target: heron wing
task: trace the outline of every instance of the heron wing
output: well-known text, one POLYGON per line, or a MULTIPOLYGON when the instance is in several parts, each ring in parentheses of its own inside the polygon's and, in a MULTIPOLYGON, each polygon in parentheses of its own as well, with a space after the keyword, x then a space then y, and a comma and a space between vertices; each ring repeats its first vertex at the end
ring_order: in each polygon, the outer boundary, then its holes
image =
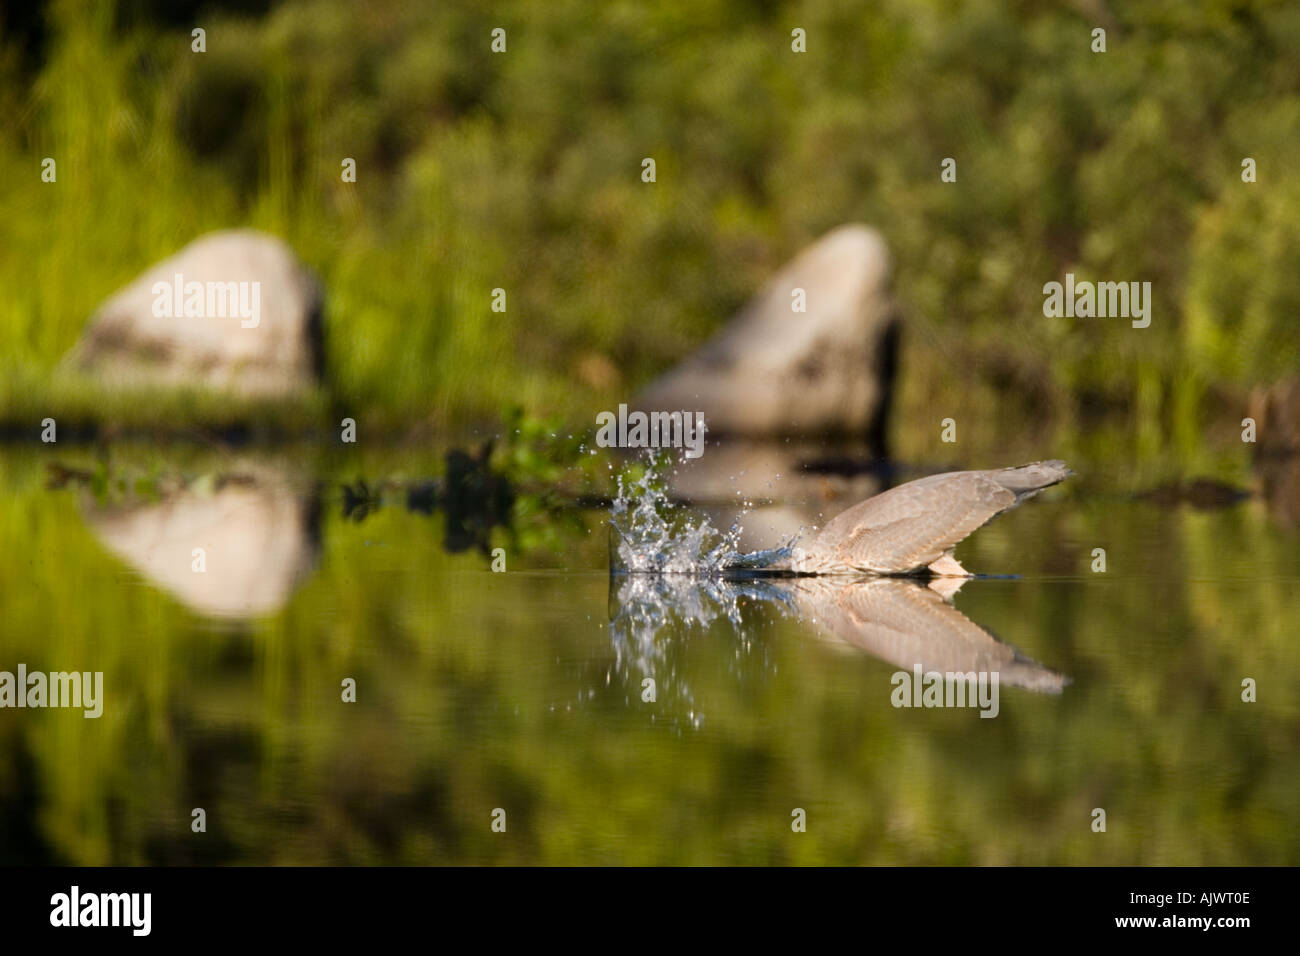
POLYGON ((852 507, 829 522, 807 549, 808 571, 870 571, 880 573, 903 573, 921 569, 939 559, 974 531, 1043 488, 1062 480, 1072 473, 1060 462, 1042 462, 1010 469, 956 472, 931 476, 901 485, 852 507))

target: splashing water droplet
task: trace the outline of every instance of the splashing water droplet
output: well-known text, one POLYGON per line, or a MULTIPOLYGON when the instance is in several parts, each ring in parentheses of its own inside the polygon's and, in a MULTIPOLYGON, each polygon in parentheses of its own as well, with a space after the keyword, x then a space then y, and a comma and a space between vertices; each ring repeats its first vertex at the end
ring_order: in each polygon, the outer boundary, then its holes
MULTIPOLYGON (((713 527, 706 517, 691 514, 670 502, 659 468, 660 462, 653 453, 648 453, 645 471, 639 479, 625 483, 622 475, 617 476, 618 492, 610 508, 610 549, 611 571, 615 573, 679 574, 708 576, 730 571, 780 571, 788 567, 796 539, 792 538, 779 548, 746 552, 738 546, 743 527, 738 518, 725 533, 713 527)), ((752 506, 750 501, 742 501, 746 513, 752 506)))

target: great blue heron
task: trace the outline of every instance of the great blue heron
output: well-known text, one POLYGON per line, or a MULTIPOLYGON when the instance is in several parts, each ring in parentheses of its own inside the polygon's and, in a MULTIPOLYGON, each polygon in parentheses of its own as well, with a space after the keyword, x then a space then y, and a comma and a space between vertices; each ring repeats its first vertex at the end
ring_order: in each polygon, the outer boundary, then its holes
POLYGON ((926 570, 940 576, 968 576, 951 554, 958 543, 999 514, 1074 474, 1062 461, 1054 460, 995 470, 953 472, 926 477, 899 486, 859 503, 833 518, 810 542, 794 547, 788 570, 812 574, 856 573, 905 574, 926 570))

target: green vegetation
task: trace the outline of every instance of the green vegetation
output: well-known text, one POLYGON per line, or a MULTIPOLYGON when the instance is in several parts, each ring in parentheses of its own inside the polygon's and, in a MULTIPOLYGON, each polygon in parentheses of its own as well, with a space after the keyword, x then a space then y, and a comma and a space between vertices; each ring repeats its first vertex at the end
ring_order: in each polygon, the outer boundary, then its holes
MULTIPOLYGON (((507 403, 575 419, 615 401, 700 343, 786 259, 828 228, 855 219, 879 226, 896 251, 907 322, 901 422, 940 406, 1056 418, 1073 427, 1098 409, 1128 408, 1146 434, 1195 445, 1206 417, 1234 418, 1244 388, 1296 370, 1300 350, 1291 326, 1300 298, 1300 184, 1285 173, 1300 150, 1300 8, 1263 2, 1168 2, 1083 5, 895 0, 858 6, 824 0, 770 7, 725 0, 685 3, 293 3, 256 14, 205 12, 205 5, 63 0, 0 33, 0 384, 0 421, 25 423, 40 409, 122 421, 184 420, 203 411, 183 402, 119 402, 49 378, 96 304, 143 268, 206 230, 248 224, 284 236, 323 277, 328 291, 328 404, 394 429, 487 418, 507 403), (1040 287, 1069 271, 1088 279, 1152 281, 1156 303, 1152 328, 1137 332, 1118 320, 1045 320, 1040 287), (957 158, 958 183, 940 183, 942 158, 957 158), (57 159, 58 184, 40 182, 40 160, 57 159), (490 30, 507 29, 507 53, 489 52, 490 30), (207 29, 207 53, 190 52, 192 26, 207 29), (342 158, 357 159, 358 182, 340 182, 342 158), (507 289, 507 313, 490 312, 491 289, 507 289), (656 158, 658 182, 641 183, 640 161, 656 158), (1107 28, 1107 53, 1090 51, 1093 27, 1107 28), (790 30, 806 29, 808 52, 791 53, 790 30), (1259 183, 1242 183, 1241 160, 1256 159, 1259 183)), ((317 424, 325 417, 311 406, 288 417, 317 424)))

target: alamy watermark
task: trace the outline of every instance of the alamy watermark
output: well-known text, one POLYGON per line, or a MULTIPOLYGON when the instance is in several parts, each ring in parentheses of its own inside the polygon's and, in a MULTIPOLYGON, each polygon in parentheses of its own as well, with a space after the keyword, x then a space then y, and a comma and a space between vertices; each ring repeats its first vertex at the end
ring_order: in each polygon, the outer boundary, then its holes
POLYGON ((25 664, 19 663, 16 672, 0 671, 0 708, 82 708, 84 718, 100 718, 103 708, 103 672, 28 672, 25 664))
POLYGON ((260 321, 260 281, 231 281, 185 282, 182 273, 176 273, 171 282, 161 280, 153 284, 151 291, 155 297, 152 308, 153 316, 163 318, 239 318, 242 328, 256 328, 260 321))
POLYGON ((605 448, 685 448, 685 458, 698 459, 704 451, 705 421, 703 412, 676 411, 628 412, 627 404, 619 404, 618 412, 604 411, 597 414, 596 423, 599 427, 596 437, 597 446, 605 448))
POLYGON ((895 708, 914 707, 934 708, 943 707, 979 707, 981 718, 995 718, 999 712, 999 672, 965 672, 923 672, 919 663, 911 673, 904 671, 895 672, 890 679, 894 689, 891 694, 891 703, 895 708))
POLYGON ((148 936, 151 931, 152 894, 148 892, 106 893, 82 892, 78 885, 72 885, 68 893, 57 893, 51 896, 50 925, 54 927, 129 927, 135 937, 148 936))
POLYGON ((1054 281, 1046 283, 1043 287, 1044 300, 1043 313, 1045 317, 1122 317, 1132 319, 1131 325, 1135 328, 1147 328, 1151 321, 1151 281, 1107 282, 1075 281, 1074 273, 1066 273, 1064 284, 1054 281))

